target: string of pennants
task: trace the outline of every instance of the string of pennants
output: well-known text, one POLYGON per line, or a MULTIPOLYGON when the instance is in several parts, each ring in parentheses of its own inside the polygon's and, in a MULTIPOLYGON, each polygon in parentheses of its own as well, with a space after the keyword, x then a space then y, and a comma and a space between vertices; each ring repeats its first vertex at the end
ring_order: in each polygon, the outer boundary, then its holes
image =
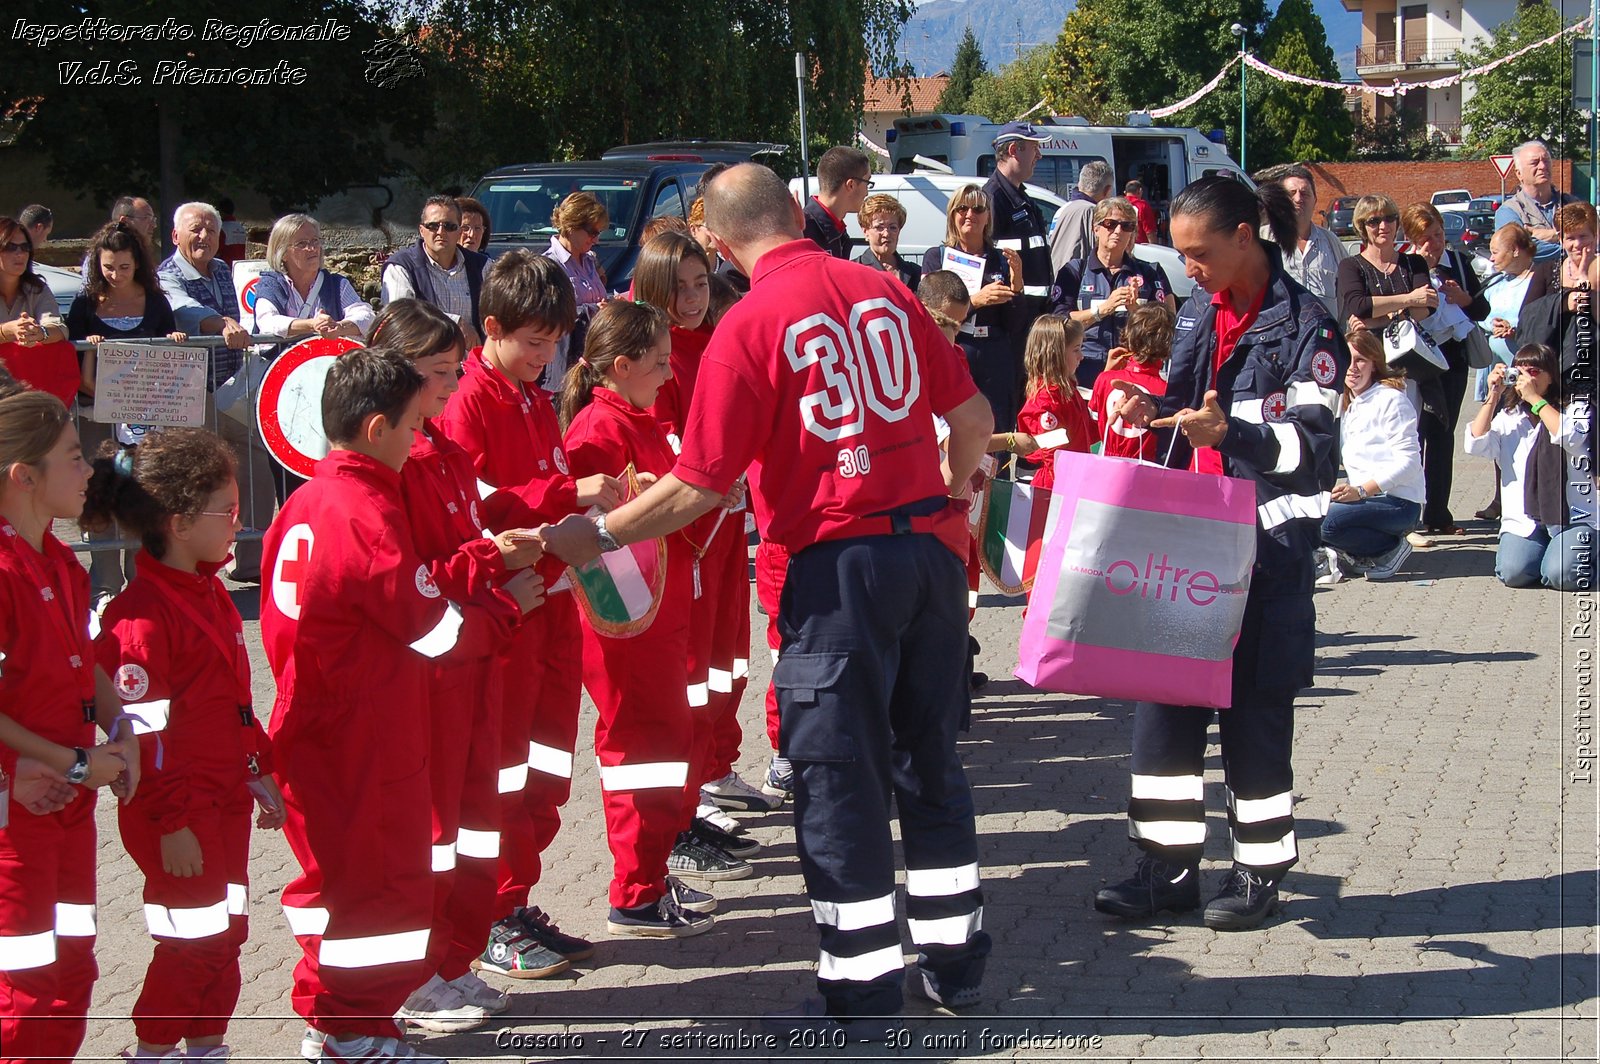
POLYGON ((1216 76, 1194 93, 1177 103, 1145 111, 1152 118, 1166 118, 1188 108, 1217 89, 1227 75, 1241 60, 1254 70, 1279 81, 1313 87, 1346 91, 1353 90, 1385 97, 1403 96, 1413 89, 1446 88, 1483 75, 1538 49, 1553 44, 1567 36, 1587 31, 1591 24, 1591 18, 1586 18, 1543 40, 1530 44, 1481 66, 1429 81, 1377 86, 1317 79, 1282 71, 1248 53, 1234 55, 1216 76))

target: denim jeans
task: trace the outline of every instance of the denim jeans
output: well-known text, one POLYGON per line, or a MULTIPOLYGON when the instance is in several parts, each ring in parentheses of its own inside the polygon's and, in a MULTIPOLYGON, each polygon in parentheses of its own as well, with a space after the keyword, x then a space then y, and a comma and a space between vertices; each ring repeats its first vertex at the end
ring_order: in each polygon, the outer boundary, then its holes
POLYGON ((1594 527, 1584 524, 1568 527, 1552 538, 1544 526, 1537 526, 1532 536, 1526 537, 1508 533, 1501 533, 1496 558, 1496 576, 1507 586, 1515 588, 1547 587, 1560 591, 1587 591, 1595 589, 1595 563, 1596 533, 1594 527))
POLYGON ((1417 526, 1421 511, 1419 503, 1388 495, 1378 495, 1352 503, 1332 502, 1322 525, 1322 539, 1325 544, 1353 557, 1375 558, 1395 548, 1401 538, 1417 526))

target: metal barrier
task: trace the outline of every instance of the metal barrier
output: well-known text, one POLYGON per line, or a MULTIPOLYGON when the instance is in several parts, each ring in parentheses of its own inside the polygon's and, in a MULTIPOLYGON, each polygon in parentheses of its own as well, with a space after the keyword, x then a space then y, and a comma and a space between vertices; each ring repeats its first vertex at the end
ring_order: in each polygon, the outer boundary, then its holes
MULTIPOLYGON (((242 401, 248 409, 248 419, 225 428, 223 423, 227 416, 217 409, 209 386, 211 366, 207 365, 207 409, 210 417, 203 426, 226 440, 237 450, 244 448, 237 479, 240 487, 240 517, 246 526, 235 536, 238 542, 259 542, 272 517, 270 512, 263 521, 250 504, 256 489, 257 452, 275 465, 261 438, 255 415, 255 382, 247 371, 249 359, 254 355, 270 358, 287 345, 309 337, 294 338, 272 335, 252 335, 252 344, 239 350, 244 359, 238 372, 245 374, 246 390, 242 401)), ((104 341, 108 343, 174 348, 205 348, 214 350, 227 347, 221 335, 190 336, 184 343, 176 343, 166 336, 117 338, 104 341)), ((78 539, 67 543, 75 552, 92 554, 140 549, 140 541, 123 537, 119 528, 113 538, 89 538, 80 530, 78 539)), ((70 411, 82 439, 85 421, 111 429, 112 424, 94 421, 91 411, 75 400, 70 411)), ((73 347, 80 353, 94 349, 98 345, 76 340, 73 347)))

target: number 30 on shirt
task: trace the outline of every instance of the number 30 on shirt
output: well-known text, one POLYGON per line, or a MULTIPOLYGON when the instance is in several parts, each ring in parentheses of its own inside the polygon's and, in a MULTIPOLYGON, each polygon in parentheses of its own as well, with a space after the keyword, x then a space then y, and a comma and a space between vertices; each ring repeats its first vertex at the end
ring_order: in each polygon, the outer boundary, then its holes
MULTIPOLYGON (((858 437, 867 431, 869 412, 885 423, 900 422, 910 413, 921 392, 920 372, 906 312, 886 298, 859 301, 850 308, 848 325, 825 312, 814 314, 790 326, 784 337, 784 351, 792 371, 808 375, 813 366, 819 368, 822 387, 800 398, 800 414, 806 430, 829 443, 858 437)), ((870 453, 865 443, 840 449, 837 466, 842 477, 857 477, 870 472, 870 453)))

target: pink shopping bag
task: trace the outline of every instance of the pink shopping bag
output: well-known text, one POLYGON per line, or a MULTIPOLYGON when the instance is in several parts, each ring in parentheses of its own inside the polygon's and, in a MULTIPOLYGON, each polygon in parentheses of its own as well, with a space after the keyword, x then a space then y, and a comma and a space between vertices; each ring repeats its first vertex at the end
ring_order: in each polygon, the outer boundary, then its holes
POLYGON ((1059 516, 1039 564, 1019 646, 1017 676, 1038 689, 1121 699, 1221 708, 1231 705, 1232 654, 1240 631, 1256 548, 1256 503, 1254 486, 1247 481, 1073 452, 1057 452, 1055 469, 1059 516))

